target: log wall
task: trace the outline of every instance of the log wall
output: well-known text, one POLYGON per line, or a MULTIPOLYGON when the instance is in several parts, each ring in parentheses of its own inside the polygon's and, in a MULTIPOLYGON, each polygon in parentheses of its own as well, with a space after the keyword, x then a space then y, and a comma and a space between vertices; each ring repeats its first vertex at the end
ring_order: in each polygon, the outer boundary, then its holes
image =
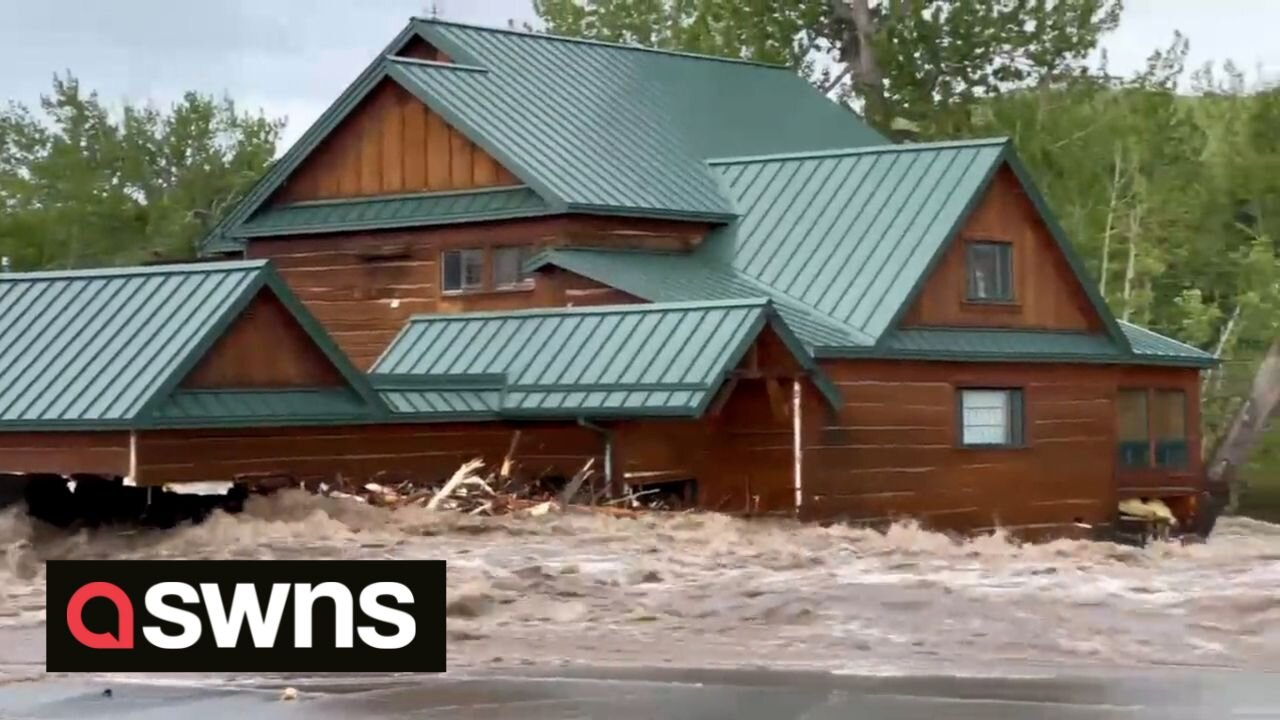
MULTIPOLYGON (((1184 388, 1190 408, 1198 405, 1198 374, 1196 370, 1078 365, 833 361, 823 366, 842 391, 843 405, 838 413, 821 412, 817 402, 807 402, 804 484, 806 516, 880 522, 911 516, 934 528, 964 530, 1002 526, 1027 531, 1068 527, 1077 521, 1101 525, 1111 520, 1118 500, 1115 397, 1122 384, 1184 388), (960 447, 956 389, 963 386, 1016 387, 1024 392, 1025 447, 980 449, 960 447)), ((1195 490, 1200 475, 1198 430, 1188 440, 1195 460, 1185 471, 1152 473, 1166 479, 1179 476, 1178 485, 1195 490)), ((1198 416, 1193 416, 1190 428, 1198 428, 1198 416)))
POLYGON ((602 219, 579 216, 564 216, 389 232, 378 232, 252 239, 246 253, 251 258, 271 258, 286 281, 358 367, 368 368, 413 314, 442 313, 631 301, 635 299, 583 278, 570 278, 566 272, 547 282, 539 275, 532 287, 450 295, 440 292, 440 251, 449 249, 528 245, 539 247, 591 244, 612 247, 692 247, 708 231, 706 225, 617 218, 602 219))
POLYGON ((29 474, 90 474, 126 477, 130 471, 130 440, 128 432, 46 432, 42 433, 0 433, 0 473, 29 474))

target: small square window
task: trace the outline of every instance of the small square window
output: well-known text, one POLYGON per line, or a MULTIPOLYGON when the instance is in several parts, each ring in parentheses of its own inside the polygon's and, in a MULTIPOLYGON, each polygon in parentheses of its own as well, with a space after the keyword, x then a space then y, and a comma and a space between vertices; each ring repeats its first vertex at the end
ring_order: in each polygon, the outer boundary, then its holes
POLYGON ((493 264, 494 286, 498 289, 509 289, 530 287, 533 283, 532 274, 524 271, 523 267, 526 261, 532 257, 532 246, 514 246, 512 247, 498 247, 493 250, 493 264))
POLYGON ((961 389, 959 393, 959 405, 961 444, 967 447, 1002 447, 1021 446, 1023 441, 1023 404, 1022 391, 1015 389, 961 389))
POLYGON ((967 299, 971 301, 984 302, 1008 302, 1013 300, 1012 256, 1012 247, 1009 243, 995 242, 970 242, 967 248, 967 299))
POLYGON ((463 250, 448 250, 441 253, 442 277, 441 275, 442 291, 446 293, 455 293, 480 290, 483 286, 484 251, 479 249, 467 249, 463 250))

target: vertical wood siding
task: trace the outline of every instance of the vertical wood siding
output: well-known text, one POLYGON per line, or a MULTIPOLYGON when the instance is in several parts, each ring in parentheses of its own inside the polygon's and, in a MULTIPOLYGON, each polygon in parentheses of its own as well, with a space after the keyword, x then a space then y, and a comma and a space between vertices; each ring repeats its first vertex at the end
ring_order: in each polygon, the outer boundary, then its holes
POLYGON ((986 194, 926 281, 920 294, 901 322, 905 326, 968 326, 1100 331, 1102 324, 1034 206, 1026 196, 1014 174, 1006 167, 998 172, 986 194), (1015 302, 1007 304, 967 303, 966 245, 968 240, 991 240, 1009 242, 1013 247, 1015 302))
POLYGON ((301 201, 431 191, 462 190, 476 188, 518 185, 521 181, 397 84, 388 80, 377 87, 299 166, 275 195, 273 203, 283 204, 301 201))
POLYGON ((337 370, 316 346, 303 329, 271 291, 263 289, 181 384, 185 388, 255 388, 332 387, 346 384, 337 370))

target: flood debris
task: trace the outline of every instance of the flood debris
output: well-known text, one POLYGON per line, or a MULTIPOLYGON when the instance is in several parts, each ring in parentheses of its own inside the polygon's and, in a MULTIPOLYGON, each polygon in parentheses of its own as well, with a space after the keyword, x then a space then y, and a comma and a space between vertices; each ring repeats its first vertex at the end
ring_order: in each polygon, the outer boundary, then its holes
MULTIPOLYGON (((477 458, 464 463, 449 477, 442 481, 430 482, 412 478, 380 478, 376 481, 358 482, 341 479, 316 483, 297 482, 286 485, 305 489, 319 495, 388 508, 416 506, 430 510, 451 511, 480 516, 520 515, 534 517, 551 513, 586 512, 616 516, 635 516, 644 511, 670 508, 652 491, 633 488, 620 497, 609 497, 606 483, 595 458, 589 459, 570 479, 528 474, 509 453, 506 458, 494 467, 487 467, 482 459, 477 458)), ((518 445, 517 440, 512 443, 512 453, 518 445)))

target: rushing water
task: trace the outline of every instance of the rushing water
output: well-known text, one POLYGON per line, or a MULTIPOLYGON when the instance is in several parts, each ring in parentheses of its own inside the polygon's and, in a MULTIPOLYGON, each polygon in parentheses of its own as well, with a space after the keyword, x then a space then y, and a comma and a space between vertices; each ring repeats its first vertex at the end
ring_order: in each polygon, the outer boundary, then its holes
POLYGON ((652 515, 634 519, 583 514, 482 518, 414 509, 391 511, 291 492, 252 500, 242 515, 219 514, 202 524, 168 531, 138 530, 60 531, 33 521, 14 508, 0 515, 0 637, 34 637, 44 618, 43 560, 66 558, 443 558, 449 561, 450 667, 572 662, 602 664, 806 667, 852 672, 997 674, 1030 664, 1182 664, 1280 670, 1280 526, 1246 519, 1224 519, 1208 544, 1162 544, 1142 549, 1079 540, 1021 546, 998 534, 961 542, 905 524, 884 533, 840 526, 826 528, 786 521, 748 521, 710 514, 652 515))

